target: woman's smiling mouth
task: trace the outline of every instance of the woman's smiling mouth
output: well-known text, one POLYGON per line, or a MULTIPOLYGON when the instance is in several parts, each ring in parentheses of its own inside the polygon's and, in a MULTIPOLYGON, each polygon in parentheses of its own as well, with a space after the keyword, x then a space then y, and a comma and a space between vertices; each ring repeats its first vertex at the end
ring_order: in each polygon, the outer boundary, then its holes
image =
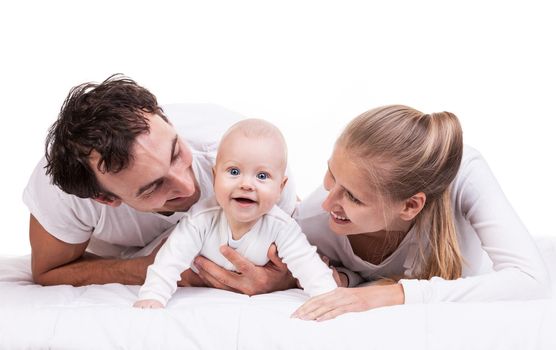
POLYGON ((335 223, 342 224, 346 224, 351 222, 347 217, 339 215, 332 211, 331 210, 330 215, 331 217, 335 223))

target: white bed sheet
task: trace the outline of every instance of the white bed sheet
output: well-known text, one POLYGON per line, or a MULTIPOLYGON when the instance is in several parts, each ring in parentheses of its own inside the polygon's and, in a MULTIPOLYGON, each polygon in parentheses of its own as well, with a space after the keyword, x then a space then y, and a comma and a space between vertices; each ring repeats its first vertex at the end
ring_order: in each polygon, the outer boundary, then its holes
MULTIPOLYGON (((32 283, 29 268, 30 257, 0 258, 0 349, 283 349, 547 349, 556 350, 556 298, 523 302, 445 303, 418 305, 404 305, 344 315, 334 320, 319 323, 288 318, 290 314, 307 298, 300 290, 291 290, 252 297, 208 288, 180 288, 164 310, 142 310, 131 308, 139 287, 116 284, 98 285, 77 288, 69 286, 41 287, 32 283)), ((539 247, 551 271, 553 286, 556 279, 556 239, 538 239, 539 247)))

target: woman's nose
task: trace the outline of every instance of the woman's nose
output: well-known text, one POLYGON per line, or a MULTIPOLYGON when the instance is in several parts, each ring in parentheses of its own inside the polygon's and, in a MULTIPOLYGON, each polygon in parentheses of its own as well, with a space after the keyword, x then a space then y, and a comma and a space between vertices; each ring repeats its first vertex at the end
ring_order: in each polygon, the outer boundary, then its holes
POLYGON ((328 192, 328 194, 326 198, 321 205, 323 209, 324 210, 328 212, 332 210, 333 206, 337 203, 338 197, 338 190, 334 187, 332 187, 328 192))

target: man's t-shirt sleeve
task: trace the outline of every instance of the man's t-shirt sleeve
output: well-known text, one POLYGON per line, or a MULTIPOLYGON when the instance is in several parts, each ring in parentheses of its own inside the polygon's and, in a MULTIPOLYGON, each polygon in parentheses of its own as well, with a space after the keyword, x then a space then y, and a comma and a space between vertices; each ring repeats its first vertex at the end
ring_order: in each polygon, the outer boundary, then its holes
POLYGON ((80 198, 67 194, 56 186, 50 183, 51 178, 45 172, 46 159, 43 157, 34 170, 23 193, 23 201, 27 206, 30 212, 39 222, 47 232, 66 243, 76 244, 85 242, 89 240, 94 228, 91 223, 94 222, 95 210, 90 200, 80 198))

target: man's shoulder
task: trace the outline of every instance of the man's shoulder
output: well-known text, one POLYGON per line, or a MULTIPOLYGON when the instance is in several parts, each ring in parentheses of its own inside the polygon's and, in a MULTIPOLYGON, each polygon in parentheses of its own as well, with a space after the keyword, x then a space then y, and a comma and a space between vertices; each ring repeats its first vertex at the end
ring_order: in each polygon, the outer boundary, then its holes
POLYGON ((177 103, 162 106, 163 110, 181 137, 187 141, 193 148, 203 151, 207 148, 218 143, 221 137, 228 128, 235 123, 246 118, 242 115, 215 104, 199 104, 177 103))
POLYGON ((218 205, 215 196, 210 197, 206 198, 200 200, 196 203, 188 210, 186 214, 189 218, 194 219, 198 219, 200 218, 214 216, 223 209, 218 205))
POLYGON ((297 226, 297 222, 289 215, 286 212, 276 205, 270 210, 270 211, 263 216, 263 218, 267 223, 271 223, 275 225, 282 226, 287 226, 292 225, 297 226))
POLYGON ((61 202, 73 207, 83 205, 89 206, 94 204, 91 199, 81 198, 67 193, 54 184, 52 182, 52 178, 46 172, 45 167, 47 163, 45 157, 42 157, 31 174, 23 193, 23 201, 29 206, 42 204, 40 205, 51 206, 56 205, 61 202))

